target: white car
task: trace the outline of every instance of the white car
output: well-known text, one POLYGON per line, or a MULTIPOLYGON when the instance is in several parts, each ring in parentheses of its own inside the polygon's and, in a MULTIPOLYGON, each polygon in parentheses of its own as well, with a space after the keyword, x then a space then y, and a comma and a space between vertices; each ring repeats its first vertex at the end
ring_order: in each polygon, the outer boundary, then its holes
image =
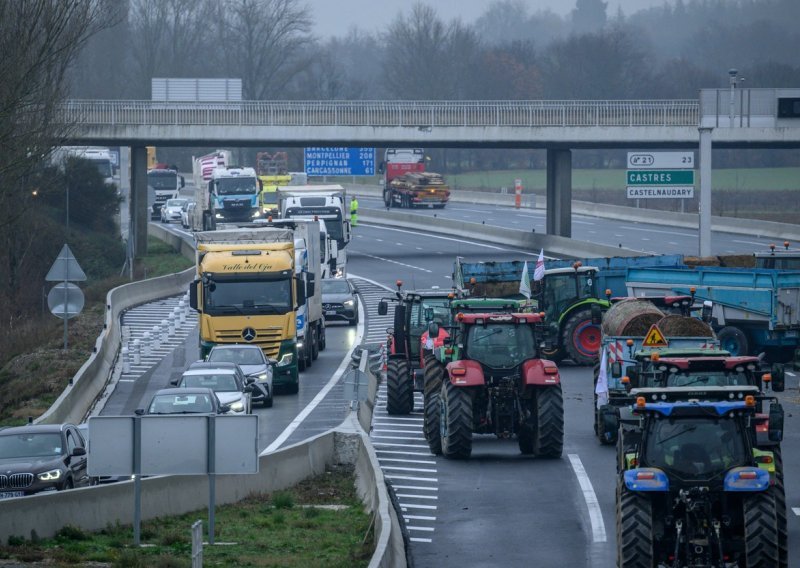
POLYGON ((237 364, 248 381, 252 380, 264 388, 253 390, 251 402, 261 403, 264 407, 273 407, 273 368, 276 362, 268 359, 258 345, 234 344, 216 344, 207 355, 206 363, 210 365, 227 362, 237 364))
POLYGON ((189 229, 191 226, 191 220, 193 213, 193 211, 196 205, 194 201, 188 201, 181 207, 181 224, 184 229, 189 229))
POLYGON ((228 405, 230 414, 250 414, 252 410, 251 399, 252 385, 245 385, 240 370, 225 367, 211 368, 205 366, 201 368, 190 368, 185 371, 179 381, 171 381, 179 388, 207 388, 213 390, 222 405, 228 405))
POLYGON ((161 221, 162 223, 181 222, 181 209, 188 200, 183 198, 168 199, 160 211, 161 221))

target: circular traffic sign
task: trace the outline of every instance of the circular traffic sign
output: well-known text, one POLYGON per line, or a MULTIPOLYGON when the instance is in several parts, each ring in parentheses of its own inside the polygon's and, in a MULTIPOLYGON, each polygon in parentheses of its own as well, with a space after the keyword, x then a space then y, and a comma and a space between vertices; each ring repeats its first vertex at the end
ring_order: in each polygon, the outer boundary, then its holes
POLYGON ((84 295, 81 289, 72 283, 62 282, 53 287, 48 295, 48 307, 52 314, 62 319, 71 319, 78 315, 82 310, 84 306, 84 295))

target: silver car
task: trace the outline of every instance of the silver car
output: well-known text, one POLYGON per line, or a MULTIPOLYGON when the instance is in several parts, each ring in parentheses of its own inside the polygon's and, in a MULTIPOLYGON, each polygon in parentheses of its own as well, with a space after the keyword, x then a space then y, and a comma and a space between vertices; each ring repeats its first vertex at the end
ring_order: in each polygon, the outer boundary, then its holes
POLYGON ((226 368, 190 368, 184 372, 181 378, 177 383, 177 388, 207 388, 213 390, 222 405, 226 405, 230 408, 229 413, 234 414, 251 414, 251 398, 250 394, 253 390, 251 385, 246 385, 242 382, 241 377, 234 369, 226 368))
POLYGON ((188 200, 183 198, 177 198, 175 199, 168 199, 165 204, 161 207, 160 214, 162 223, 181 222, 182 207, 186 204, 188 200))
POLYGON ((252 398, 254 403, 260 403, 269 408, 273 405, 273 368, 276 362, 268 359, 259 346, 254 345, 232 344, 230 345, 214 345, 205 361, 209 364, 228 362, 237 364, 247 378, 251 379, 264 388, 265 393, 260 393, 259 390, 254 390, 252 398))
POLYGON ((181 224, 184 229, 189 229, 191 226, 193 211, 196 205, 195 201, 187 201, 181 209, 181 224))

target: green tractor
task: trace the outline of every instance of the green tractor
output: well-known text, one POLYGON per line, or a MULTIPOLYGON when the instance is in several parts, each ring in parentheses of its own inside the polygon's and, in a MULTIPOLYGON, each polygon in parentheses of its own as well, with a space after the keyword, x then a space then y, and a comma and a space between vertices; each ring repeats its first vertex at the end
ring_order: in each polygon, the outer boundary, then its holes
MULTIPOLYGON (((580 262, 575 262, 571 268, 558 268, 545 270, 543 279, 531 282, 531 299, 526 302, 526 311, 542 312, 550 329, 548 335, 552 341, 552 345, 542 350, 542 355, 557 362, 567 358, 580 365, 592 365, 597 361, 601 345, 601 335, 600 322, 603 314, 611 305, 607 298, 601 298, 598 290, 597 267, 583 267, 580 262)), ((458 259, 455 265, 453 280, 457 287, 469 288, 471 297, 500 298, 520 300, 525 298, 518 292, 524 265, 521 261, 465 263, 458 259)))

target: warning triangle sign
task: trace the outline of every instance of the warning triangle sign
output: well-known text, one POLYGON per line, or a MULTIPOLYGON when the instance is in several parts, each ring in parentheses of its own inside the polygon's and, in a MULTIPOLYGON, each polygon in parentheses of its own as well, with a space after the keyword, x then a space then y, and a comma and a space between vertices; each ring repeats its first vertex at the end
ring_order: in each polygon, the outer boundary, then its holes
POLYGON ((642 345, 645 347, 667 347, 669 343, 655 322, 650 328, 646 335, 642 345))
POLYGON ((87 278, 83 270, 79 265, 70 248, 65 244, 54 263, 51 267, 46 277, 46 281, 85 281, 87 278))

